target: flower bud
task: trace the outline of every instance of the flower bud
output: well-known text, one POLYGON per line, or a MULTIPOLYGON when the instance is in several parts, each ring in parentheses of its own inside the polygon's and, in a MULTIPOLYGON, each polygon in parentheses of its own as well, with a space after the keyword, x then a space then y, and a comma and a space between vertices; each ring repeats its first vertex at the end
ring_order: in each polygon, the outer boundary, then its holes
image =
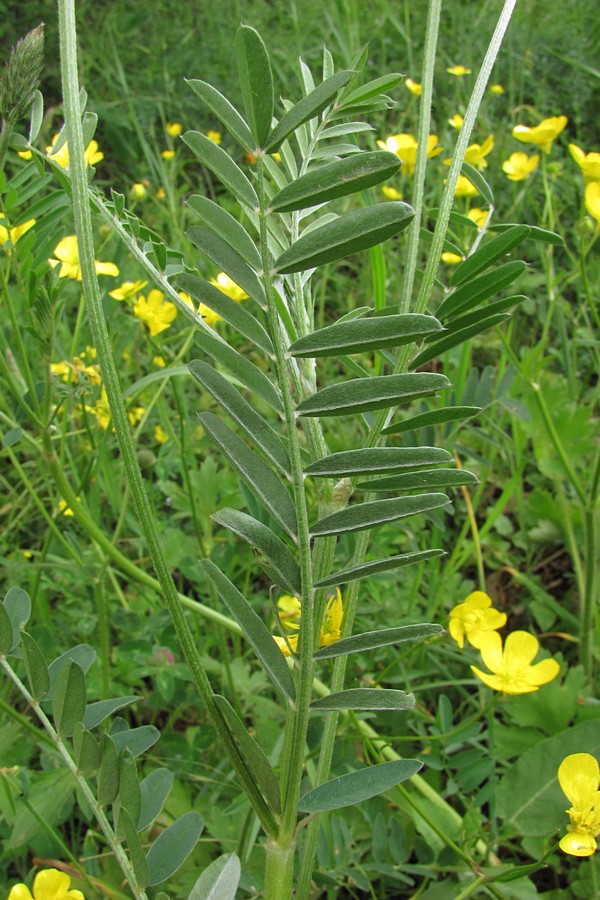
POLYGON ((11 126, 26 115, 33 100, 33 96, 40 83, 43 65, 44 25, 40 24, 17 43, 13 48, 0 80, 0 115, 11 126))

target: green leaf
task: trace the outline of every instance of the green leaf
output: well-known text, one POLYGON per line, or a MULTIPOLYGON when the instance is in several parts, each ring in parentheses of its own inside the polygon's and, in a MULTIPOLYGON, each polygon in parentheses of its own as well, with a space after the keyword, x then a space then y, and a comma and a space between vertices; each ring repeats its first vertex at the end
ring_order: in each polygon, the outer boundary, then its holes
POLYGON ((292 537, 296 534, 297 527, 295 510, 288 491, 270 467, 216 416, 210 413, 200 413, 199 418, 206 431, 215 444, 223 453, 258 500, 292 537))
POLYGON ((478 169, 468 163, 463 162, 462 168, 462 172, 478 191, 488 204, 492 206, 494 205, 494 197, 490 186, 478 169))
POLYGON ((421 769, 422 764, 419 760, 396 760, 378 764, 331 780, 315 788, 300 798, 298 806, 300 812, 311 813, 337 809, 357 804, 386 791, 412 776, 421 769))
POLYGON ((139 887, 143 889, 148 885, 148 868, 147 859, 141 843, 134 820, 126 809, 120 810, 120 822, 124 830, 130 859, 139 887))
POLYGON ((226 342, 208 329, 197 330, 195 341, 201 350, 216 360, 236 376, 248 389, 256 394, 276 412, 281 412, 283 408, 279 394, 270 379, 260 369, 244 356, 235 350, 226 342))
POLYGON ((180 867, 195 847, 204 827, 204 821, 198 813, 191 811, 181 817, 161 833, 149 850, 146 857, 148 872, 147 885, 155 885, 161 883, 171 877, 180 867))
POLYGON ((433 549, 422 551, 416 551, 369 562, 338 571, 315 582, 315 587, 320 587, 343 584, 355 580, 368 577, 406 566, 419 563, 426 560, 445 555, 444 551, 440 549, 433 549))
POLYGON ((393 423, 383 429, 382 434, 388 434, 405 432, 432 425, 474 417, 477 413, 481 411, 480 407, 466 407, 451 407, 431 410, 416 416, 410 417, 401 421, 393 423))
POLYGON ((134 758, 128 749, 125 749, 121 755, 119 761, 119 791, 118 795, 119 813, 119 819, 121 817, 123 809, 127 811, 136 827, 136 830, 140 830, 138 824, 141 808, 141 792, 136 763, 134 758))
POLYGON ((241 874, 241 869, 239 860, 235 853, 231 853, 220 856, 216 859, 205 869, 196 882, 187 900, 235 900, 241 874))
POLYGON ((144 753, 158 741, 160 737, 160 731, 155 727, 151 725, 146 725, 133 728, 128 728, 121 731, 111 731, 111 736, 118 753, 127 748, 135 758, 144 753))
POLYGON ((287 452, 279 436, 264 419, 243 397, 231 384, 210 365, 200 360, 192 360, 189 365, 190 372, 221 406, 243 431, 276 467, 284 476, 290 473, 290 465, 287 452))
POLYGON ((337 477, 371 473, 391 472, 403 469, 448 462, 452 460, 452 454, 445 450, 431 447, 403 448, 379 447, 381 448, 365 448, 334 453, 309 465, 305 470, 306 476, 319 477, 337 477))
POLYGON ((381 647, 408 641, 418 640, 435 635, 443 633, 444 629, 441 625, 433 624, 416 624, 363 633, 340 640, 315 652, 314 659, 332 658, 352 653, 372 650, 381 647))
POLYGON ((232 137, 247 151, 252 152, 256 147, 247 124, 239 113, 223 95, 211 85, 201 80, 191 79, 184 79, 187 83, 209 108, 224 126, 232 137))
POLYGON ((481 276, 463 285, 459 289, 452 292, 440 305, 437 311, 437 316, 442 319, 475 307, 510 284, 528 268, 525 262, 517 260, 500 265, 492 272, 481 276))
POLYGON ((336 416, 395 406, 402 401, 432 394, 450 385, 449 381, 444 375, 433 373, 404 374, 354 379, 325 387, 301 402, 297 408, 298 414, 302 416, 336 416))
POLYGON ((113 740, 107 733, 103 733, 100 742, 100 765, 98 773, 98 779, 97 798, 101 806, 105 806, 114 801, 118 795, 119 783, 119 769, 117 751, 113 740))
POLYGON ((372 351, 384 347, 405 345, 427 335, 442 331, 442 326, 435 317, 416 314, 381 316, 339 322, 302 337, 291 345, 288 352, 293 356, 301 358, 313 358, 372 351))
POLYGON ((436 358, 448 350, 463 343, 470 338, 499 324, 510 317, 510 313, 500 313, 485 318, 481 318, 476 322, 469 326, 461 330, 453 331, 440 340, 433 343, 418 354, 410 363, 410 368, 415 369, 420 367, 434 358, 436 358))
POLYGON ((337 260, 381 243, 408 227, 414 215, 414 210, 407 204, 394 201, 352 211, 303 235, 276 260, 275 269, 283 275, 302 271, 337 260))
POLYGON ((21 637, 28 680, 30 685, 32 697, 38 701, 44 698, 49 689, 50 683, 48 668, 43 655, 39 647, 35 641, 28 633, 24 631, 21 637))
POLYGON ((471 472, 461 469, 444 469, 438 469, 407 473, 357 484, 357 489, 368 491, 401 491, 421 489, 441 488, 479 483, 478 478, 471 472))
POLYGON ((391 90, 401 83, 404 77, 401 73, 390 73, 370 81, 366 84, 353 90, 345 96, 340 104, 342 108, 348 105, 353 105, 363 103, 377 97, 391 90))
MULTIPOLYGON (((560 235, 546 229, 541 228, 537 226, 528 225, 529 231, 528 239, 547 244, 558 246, 564 245, 564 240, 560 235)), ((503 223, 490 226, 488 231, 500 234, 513 228, 518 227, 516 223, 503 223)))
POLYGON ((203 303, 219 315, 250 341, 270 355, 274 354, 273 346, 270 338, 261 324, 239 303, 228 297, 213 285, 193 275, 185 274, 178 277, 177 282, 177 287, 187 292, 199 303, 203 303))
POLYGON ((448 505, 449 501, 445 494, 434 493, 411 497, 380 500, 352 505, 341 511, 327 516, 315 523, 310 530, 312 536, 321 536, 345 532, 369 529, 379 525, 448 505))
POLYGON ((525 225, 516 225, 511 229, 501 234, 482 246, 456 267, 451 278, 451 285, 457 286, 474 277, 500 259, 526 239, 529 234, 529 227, 525 225))
POLYGON ((527 299, 525 295, 513 295, 495 301, 478 310, 476 309, 454 318, 446 325, 446 331, 438 335, 432 335, 425 338, 425 343, 433 343, 439 339, 442 340, 447 336, 463 330, 468 327, 477 323, 482 323, 489 318, 512 308, 527 299))
POLYGON ((355 74, 353 71, 340 71, 324 81, 285 113, 272 131, 266 144, 265 151, 271 153, 279 149, 284 140, 301 125, 308 120, 315 117, 321 113, 355 74))
POLYGON ((382 689, 359 688, 332 693, 315 701, 311 705, 311 709, 320 711, 333 710, 394 710, 399 711, 414 708, 415 700, 413 693, 406 693, 402 690, 382 689))
POLYGON ((85 774, 92 774, 97 770, 100 764, 100 749, 95 737, 91 732, 86 730, 82 722, 78 722, 75 726, 73 732, 74 759, 78 768, 85 774))
POLYGON ((5 604, 0 604, 0 655, 5 656, 10 652, 14 645, 14 638, 13 625, 4 605, 5 604))
POLYGON ((263 308, 266 308, 266 298, 262 284, 254 271, 230 245, 217 234, 209 229, 193 225, 186 233, 187 237, 239 286, 263 308))
POLYGON ((278 814, 281 812, 280 792, 278 780, 267 758, 259 744, 253 739, 240 719, 225 697, 217 694, 213 698, 216 706, 222 718, 241 754, 252 778, 273 811, 278 814))
POLYGON ((201 566, 231 614, 236 620, 272 682, 287 700, 295 698, 295 689, 290 671, 283 655, 264 623, 243 596, 213 562, 201 559, 201 566))
POLYGON ((76 723, 82 720, 85 712, 86 700, 86 694, 85 677, 83 671, 79 665, 71 659, 67 659, 60 667, 56 676, 52 700, 52 711, 56 729, 62 737, 70 736, 76 723))
POLYGON ((45 699, 49 701, 53 697, 55 684, 58 673, 65 662, 70 660, 78 664, 85 675, 88 672, 96 657, 96 651, 89 644, 80 644, 66 651, 49 665, 50 684, 50 688, 45 699))
POLYGON ((230 529, 245 540, 259 552, 265 559, 265 564, 272 569, 276 579, 285 590, 293 594, 299 595, 301 591, 300 573, 294 557, 283 542, 265 525, 245 513, 229 508, 225 508, 212 515, 213 520, 230 529))
POLYGON ((351 157, 318 167, 301 176, 283 189, 269 201, 269 206, 273 211, 286 212, 309 208, 368 188, 386 181, 397 173, 400 167, 400 161, 395 154, 385 151, 360 152, 351 157))
POLYGON ((256 210, 259 206, 258 198, 251 183, 242 171, 226 152, 200 132, 190 131, 181 136, 184 142, 207 168, 212 171, 233 196, 251 209, 256 210))
POLYGON ((20 640, 21 631, 27 623, 31 614, 31 601, 29 596, 21 587, 13 586, 7 593, 4 598, 4 607, 12 626, 12 639, 10 643, 9 652, 13 650, 20 640))
POLYGON ((90 730, 96 727, 109 716, 115 712, 128 706, 141 699, 139 695, 128 695, 128 696, 99 701, 94 702, 87 705, 83 719, 84 727, 90 730))
POLYGON ((52 829, 58 824, 61 812, 72 796, 75 784, 72 773, 63 769, 62 770, 46 772, 42 770, 37 772, 27 793, 28 807, 22 804, 18 807, 11 833, 5 820, 3 827, 5 831, 4 850, 19 850, 23 854, 30 854, 35 843, 44 835, 39 823, 52 829))
POLYGON ((235 39, 235 51, 244 105, 250 129, 257 147, 263 147, 271 131, 274 106, 274 89, 269 56, 263 41, 257 31, 249 26, 241 25, 237 31, 235 39))
POLYGON ((141 806, 137 826, 139 831, 145 829, 160 813, 173 784, 174 774, 168 768, 162 767, 152 772, 140 782, 141 806))
POLYGON ((222 237, 230 247, 234 247, 241 258, 253 269, 257 271, 262 268, 262 262, 256 245, 246 230, 234 217, 215 202, 206 197, 196 194, 189 198, 187 202, 190 207, 200 218, 205 227, 222 237))
POLYGON ((31 146, 37 140, 43 120, 44 110, 44 103, 43 96, 39 90, 35 90, 33 94, 33 100, 30 111, 30 123, 28 141, 31 146))

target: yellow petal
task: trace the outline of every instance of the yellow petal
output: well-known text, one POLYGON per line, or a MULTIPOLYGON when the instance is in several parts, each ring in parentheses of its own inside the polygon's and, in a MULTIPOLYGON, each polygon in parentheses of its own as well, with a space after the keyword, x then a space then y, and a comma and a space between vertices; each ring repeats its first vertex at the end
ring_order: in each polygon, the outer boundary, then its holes
POLYGON ((510 633, 506 639, 504 653, 507 668, 511 669, 529 665, 535 657, 539 649, 539 641, 532 635, 527 632, 518 630, 510 633))
POLYGON ((472 665, 470 667, 474 674, 488 686, 495 690, 504 691, 505 687, 503 679, 497 675, 492 675, 483 672, 476 667, 472 665))
POLYGON ((582 752, 567 756, 560 765, 558 771, 558 778, 561 788, 573 806, 579 809, 586 805, 586 800, 598 790, 600 779, 600 766, 595 757, 588 753, 582 752))
POLYGON ((591 834, 583 832, 568 832, 561 840, 559 844, 560 848, 565 853, 579 857, 587 857, 592 855, 597 848, 597 843, 595 839, 591 834))
POLYGON ((96 273, 101 274, 108 275, 116 277, 119 275, 119 270, 117 266, 113 263, 107 262, 100 262, 96 261, 95 264, 96 273))
POLYGON ((33 887, 34 900, 63 900, 63 897, 68 895, 71 879, 67 874, 56 869, 48 869, 38 872, 34 880, 33 887))
POLYGON ((30 892, 28 887, 23 883, 19 883, 12 888, 8 896, 8 900, 32 900, 32 896, 30 892))
POLYGON ((457 618, 451 618, 449 624, 449 632, 451 636, 458 644, 461 649, 464 647, 465 632, 461 621, 457 618))
POLYGON ((480 650, 483 661, 490 671, 495 672, 501 672, 503 661, 502 652, 502 640, 499 634, 495 631, 491 631, 482 637, 480 650))
POLYGON ((558 676, 560 671, 560 667, 557 661, 553 659, 545 659, 531 667, 528 672, 527 678, 531 685, 540 686, 548 683, 558 676))
POLYGON ((484 591, 473 591, 467 598, 464 604, 472 609, 484 609, 492 606, 492 600, 484 591))

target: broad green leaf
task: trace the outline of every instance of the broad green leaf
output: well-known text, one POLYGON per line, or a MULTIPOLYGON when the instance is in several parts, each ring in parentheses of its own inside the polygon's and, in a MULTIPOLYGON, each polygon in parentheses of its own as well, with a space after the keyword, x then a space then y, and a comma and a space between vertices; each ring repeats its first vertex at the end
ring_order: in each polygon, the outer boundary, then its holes
POLYGON ((148 872, 147 885, 156 885, 170 878, 180 867, 196 845, 204 827, 204 821, 198 813, 192 811, 185 814, 162 832, 150 848, 146 856, 148 872))
POLYGON ((208 329, 197 330, 195 341, 202 351, 209 355, 220 363, 239 379, 248 389, 256 394, 273 409, 279 413, 283 408, 281 399, 275 387, 266 374, 247 358, 232 348, 228 343, 208 329))
POLYGON ((341 107, 363 103, 381 95, 394 88, 403 81, 404 76, 399 73, 390 73, 373 80, 364 85, 353 90, 342 98, 341 107))
POLYGON ((405 345, 427 335, 442 331, 442 326, 435 317, 416 314, 378 316, 335 323, 303 337, 293 343, 289 348, 289 353, 293 356, 301 358, 313 358, 372 351, 384 347, 405 345))
POLYGON ((246 230, 234 217, 215 202, 206 197, 195 194, 187 202, 190 207, 199 217, 205 227, 222 237, 230 246, 235 248, 240 257, 253 269, 257 271, 261 269, 262 263, 258 250, 254 242, 246 230))
POLYGON ((276 260, 275 269, 283 275, 302 271, 343 258, 352 253, 358 252, 381 243, 408 227, 414 215, 414 210, 407 204, 394 201, 352 211, 302 236, 276 260))
POLYGON ((315 788, 300 798, 298 808, 300 812, 311 813, 342 808, 360 803, 390 789, 417 773, 423 765, 419 760, 396 760, 378 764, 331 780, 315 788))
POLYGON ((21 635, 21 631, 27 623, 31 614, 31 601, 29 596, 24 590, 16 586, 9 589, 4 598, 4 607, 12 626, 12 636, 10 651, 18 644, 21 635))
POLYGON ((141 793, 139 780, 135 760, 129 750, 125 749, 121 755, 119 761, 119 794, 118 792, 119 817, 124 809, 129 813, 133 822, 136 826, 136 830, 140 830, 138 826, 138 822, 141 808, 141 793))
POLYGON ((116 732, 111 730, 110 734, 118 753, 127 748, 135 758, 144 753, 158 741, 160 737, 160 731, 155 727, 151 725, 145 725, 129 729, 129 728, 116 732))
POLYGON ((300 573, 294 557, 283 542, 267 526, 248 515, 234 509, 226 508, 220 510, 212 516, 215 521, 233 531, 254 547, 265 560, 265 565, 272 570, 276 578, 284 589, 293 594, 300 594, 301 588, 300 573))
POLYGON ((457 286, 474 277, 503 257, 528 237, 530 228, 526 225, 517 225, 482 246, 456 267, 451 278, 451 285, 457 286))
POLYGON ((257 147, 263 147, 270 133, 274 107, 274 90, 269 55, 262 39, 256 30, 249 26, 241 25, 236 32, 235 43, 235 50, 244 106, 249 126, 257 147))
POLYGON ((449 380, 443 375, 435 373, 404 374, 354 379, 325 387, 301 402, 297 408, 298 414, 302 416, 334 416, 396 406, 402 401, 432 394, 450 385, 449 380))
POLYGON ((121 809, 119 819, 124 831, 130 858, 139 887, 143 889, 148 885, 148 868, 147 859, 143 849, 141 841, 139 837, 134 819, 126 809, 121 809))
POLYGON ((450 349, 463 343, 470 338, 499 324, 510 317, 510 313, 498 313, 498 314, 484 318, 461 330, 452 331, 443 338, 430 345, 422 351, 410 362, 410 369, 416 369, 450 349))
POLYGON ((191 79, 184 79, 187 83, 209 108, 224 126, 232 137, 247 151, 251 152, 256 148, 250 131, 246 123, 234 107, 219 91, 209 84, 201 80, 191 79))
POLYGON ((505 288, 527 269, 526 262, 516 260, 501 265, 491 272, 470 281, 451 293, 440 305, 436 313, 437 317, 443 320, 447 317, 456 315, 466 310, 474 308, 487 299, 505 288))
POLYGON ((211 230, 197 226, 192 226, 187 232, 188 238, 240 287, 262 307, 266 308, 266 298, 262 284, 256 274, 229 243, 211 230))
POLYGON ((313 654, 315 659, 332 658, 357 652, 362 652, 407 641, 420 640, 424 638, 443 633, 444 629, 441 625, 433 624, 416 624, 363 633, 337 641, 330 645, 321 648, 313 654))
POLYGON ((80 644, 66 651, 49 665, 50 685, 50 689, 45 699, 48 700, 52 699, 57 675, 63 665, 66 661, 71 660, 79 665, 85 675, 88 671, 96 658, 96 651, 89 644, 80 644))
POLYGON ((246 638, 264 667, 267 674, 275 686, 283 695, 286 700, 295 699, 295 689, 290 671, 283 655, 261 618, 255 612, 248 602, 223 573, 210 560, 201 560, 201 566, 230 612, 240 626, 246 638))
POLYGON ((355 580, 372 576, 406 566, 419 563, 426 560, 445 555, 444 551, 440 549, 433 549, 422 551, 416 551, 369 562, 338 571, 315 582, 315 587, 320 587, 343 584, 355 580))
POLYGON ((341 511, 327 516, 315 523, 310 530, 312 536, 336 535, 345 532, 364 530, 386 523, 448 505, 449 501, 446 495, 439 493, 434 493, 410 497, 379 500, 366 503, 354 504, 341 511))
POLYGON ((141 807, 137 824, 138 831, 145 829, 160 813, 173 784, 174 774, 168 768, 162 767, 152 772, 140 782, 141 807))
POLYGON ((293 537, 296 533, 297 527, 295 510, 288 491, 279 478, 263 460, 245 444, 246 443, 216 416, 210 413, 200 413, 199 418, 207 433, 215 444, 223 453, 251 491, 279 524, 293 537))
POLYGON ((196 882, 187 900, 235 900, 241 874, 241 868, 239 860, 235 853, 230 853, 217 858, 205 869, 196 882))
MULTIPOLYGON (((6 656, 14 646, 14 635, 12 622, 5 608, 4 604, 0 604, 0 655, 6 656)), ((17 633, 17 643, 19 636, 17 633)))
POLYGON ((90 731, 86 730, 82 722, 78 722, 74 727, 73 736, 74 758, 77 766, 84 774, 91 774, 97 770, 100 764, 100 747, 94 736, 90 731))
POLYGON ((494 206, 494 197, 490 186, 478 169, 468 163, 463 162, 462 168, 462 172, 478 191, 490 206, 494 206))
POLYGON ((189 365, 189 370, 202 386, 223 408, 242 430, 277 468, 285 475, 290 473, 290 465, 287 452, 279 436, 263 418, 226 379, 210 365, 200 360, 192 360, 189 365))
MULTIPOLYGON (((556 246, 560 246, 564 244, 564 239, 557 233, 536 226, 528 225, 529 231, 528 239, 547 244, 556 246)), ((519 226, 515 223, 503 223, 490 226, 489 231, 499 234, 519 226)))
POLYGON ((351 476, 360 474, 388 472, 428 465, 433 465, 451 461, 453 457, 447 450, 430 447, 406 448, 381 447, 379 448, 365 448, 334 453, 309 465, 305 470, 306 475, 314 477, 332 477, 351 476))
POLYGON ((203 164, 213 172, 234 197, 252 209, 257 209, 259 205, 258 198, 252 185, 242 171, 226 152, 200 132, 190 131, 183 134, 182 139, 203 164))
POLYGON ((440 468, 440 469, 412 472, 366 482, 359 483, 356 488, 368 491, 402 491, 420 489, 441 488, 479 483, 477 477, 471 472, 461 469, 452 469, 440 468))
POLYGON ((48 691, 50 685, 50 681, 47 664, 39 647, 35 641, 28 633, 24 631, 21 637, 22 644, 26 669, 32 697, 38 701, 44 698, 48 691))
POLYGON ((432 410, 391 424, 382 430, 382 434, 400 433, 451 421, 459 421, 464 419, 473 417, 482 410, 480 407, 451 407, 432 410))
POLYGON ((55 680, 52 702, 52 712, 56 729, 62 737, 68 737, 72 734, 75 724, 83 719, 86 703, 86 694, 85 677, 83 671, 79 665, 71 659, 67 659, 59 669, 55 680))
POLYGON ((94 702, 87 705, 83 719, 84 727, 90 730, 94 728, 115 712, 128 706, 142 698, 136 695, 129 695, 127 696, 94 702))
POLYGON ((273 346, 270 338, 261 324, 239 303, 228 297, 217 288, 208 282, 193 275, 183 274, 177 278, 177 287, 190 294, 198 303, 203 303, 220 316, 250 341, 270 355, 274 354, 273 346))
POLYGON ((103 733, 100 742, 100 765, 98 773, 98 779, 97 798, 101 806, 105 806, 114 801, 118 795, 119 783, 119 769, 117 751, 113 740, 107 733, 103 733))
POLYGON ((332 693, 315 701, 311 705, 311 709, 320 711, 333 710, 401 710, 415 708, 415 699, 413 693, 407 693, 401 690, 368 688, 357 688, 332 693))
POLYGON ((351 71, 340 71, 321 83, 309 94, 303 98, 288 111, 282 117, 269 136, 265 149, 267 153, 271 153, 279 149, 284 140, 301 125, 308 120, 317 116, 324 110, 335 97, 341 88, 356 74, 351 71))
POLYGON ((400 161, 395 154, 384 151, 366 152, 316 168, 301 176, 273 197, 268 204, 273 211, 286 212, 304 209, 361 191, 387 180, 397 173, 400 167, 400 161))
POLYGON ((273 811, 279 815, 281 811, 280 790, 278 781, 268 760, 259 744, 251 737, 242 721, 224 696, 216 694, 214 698, 214 702, 222 717, 226 726, 230 731, 254 782, 273 811))

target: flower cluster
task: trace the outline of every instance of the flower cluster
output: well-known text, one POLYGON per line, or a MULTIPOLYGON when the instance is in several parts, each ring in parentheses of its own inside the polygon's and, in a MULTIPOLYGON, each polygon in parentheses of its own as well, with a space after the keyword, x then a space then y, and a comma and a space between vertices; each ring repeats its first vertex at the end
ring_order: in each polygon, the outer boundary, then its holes
MULTIPOLYGON (((70 235, 61 240, 54 250, 54 258, 50 258, 48 261, 51 266, 56 267, 60 266, 58 273, 59 278, 67 277, 74 280, 81 281, 82 279, 78 246, 76 235, 70 235)), ((115 277, 119 275, 119 269, 113 262, 103 262, 95 261, 95 268, 97 274, 107 275, 115 277)))
POLYGON ((562 762, 558 771, 558 777, 561 788, 571 804, 567 812, 570 818, 567 833, 561 840, 559 846, 565 853, 579 857, 591 856, 597 849, 597 837, 600 833, 600 767, 596 758, 587 753, 577 753, 567 756, 562 762))
MULTIPOLYGON (((275 641, 285 656, 289 656, 297 650, 298 638, 302 608, 301 603, 297 598, 290 595, 282 595, 278 601, 278 613, 282 624, 288 631, 295 632, 284 637, 274 636, 275 641)), ((328 646, 340 639, 343 614, 343 602, 340 590, 336 587, 336 592, 328 598, 320 634, 319 647, 328 646)))

